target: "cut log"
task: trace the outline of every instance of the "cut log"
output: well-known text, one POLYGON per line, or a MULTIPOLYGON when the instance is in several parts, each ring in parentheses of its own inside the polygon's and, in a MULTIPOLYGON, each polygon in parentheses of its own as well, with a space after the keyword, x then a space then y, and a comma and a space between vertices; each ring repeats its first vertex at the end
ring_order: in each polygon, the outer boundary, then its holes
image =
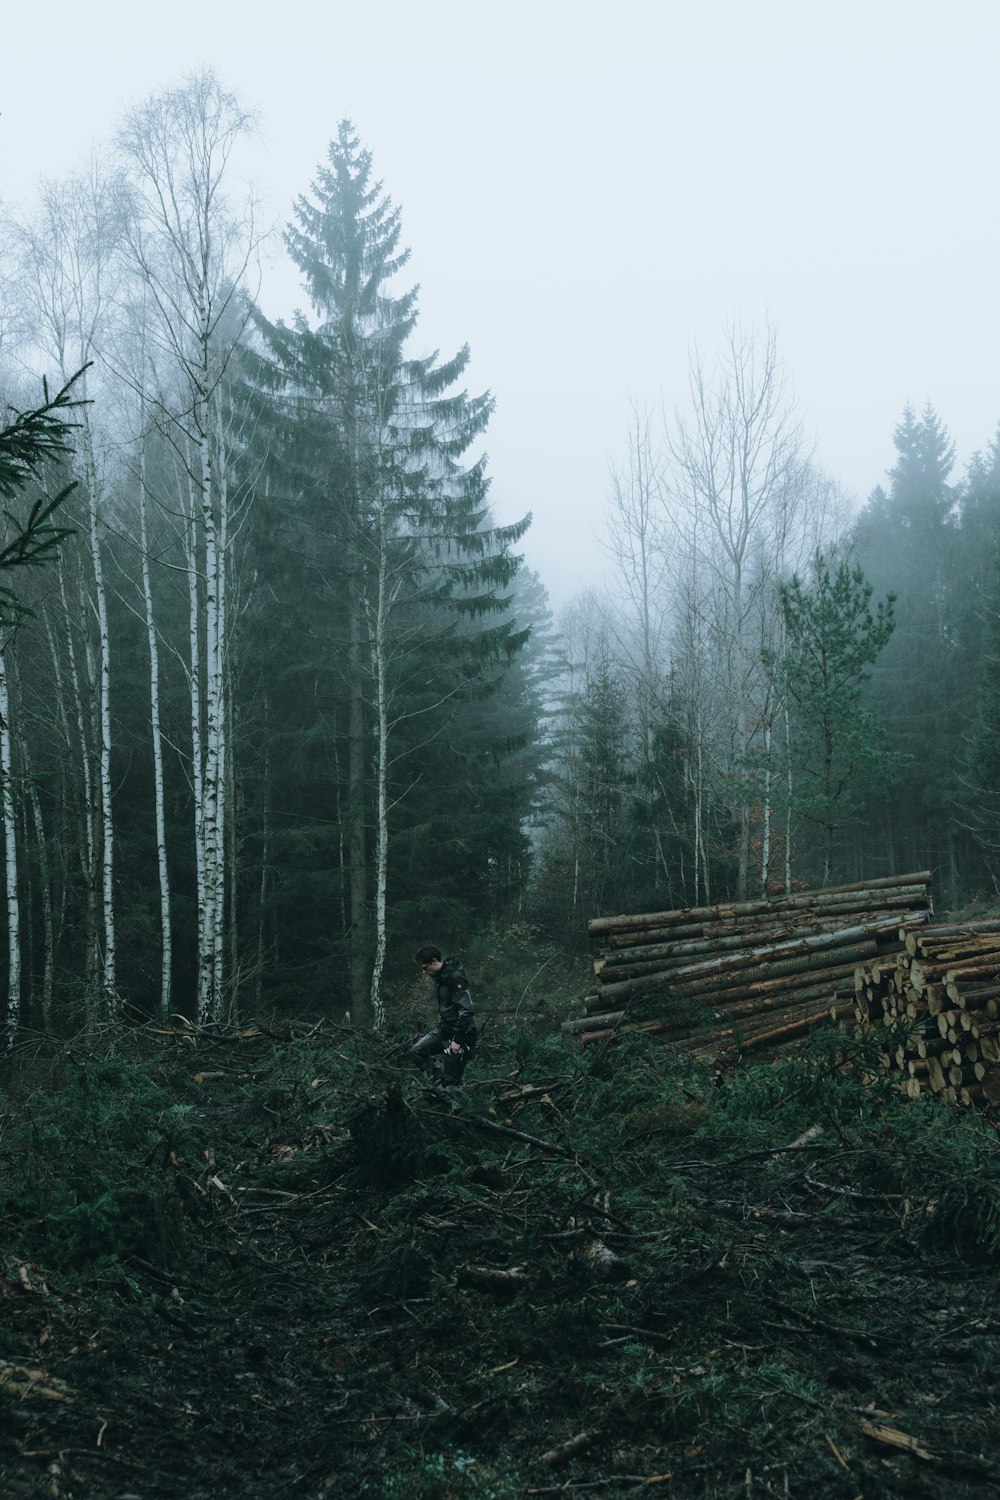
POLYGON ((928 1085, 935 1094, 943 1092, 946 1086, 946 1081, 942 1065, 935 1057, 929 1057, 928 1062, 928 1085))
POLYGON ((762 950, 741 954, 739 964, 731 958, 723 965, 693 965, 689 967, 601 985, 600 994, 604 1001, 622 1001, 631 996, 669 990, 673 996, 688 998, 719 993, 724 990, 748 987, 753 984, 849 964, 852 976, 856 959, 874 951, 873 940, 798 954, 790 957, 761 958, 762 950))
POLYGON ((742 1050, 745 1051, 779 1043, 818 1025, 837 1020, 836 1010, 826 1007, 820 1010, 813 1010, 806 1015, 753 1035, 743 1042, 742 1050))
POLYGON ((608 1012, 600 1014, 589 1014, 582 1018, 575 1018, 567 1020, 561 1023, 561 1029, 566 1032, 574 1032, 587 1030, 602 1026, 612 1027, 622 1020, 626 1014, 624 1010, 613 1012, 608 1012))
MULTIPOLYGON (((922 871, 896 877, 889 877, 765 900, 750 901, 710 907, 681 909, 636 915, 623 915, 593 918, 588 921, 588 931, 593 934, 646 929, 657 926, 669 927, 715 920, 736 915, 768 915, 776 911, 800 910, 804 907, 814 906, 818 908, 834 904, 839 896, 871 896, 873 908, 880 905, 877 893, 910 887, 917 891, 930 885, 931 871, 922 871)), ((885 896, 880 904, 887 905, 893 897, 885 896)))
POLYGON ((935 941, 956 936, 986 934, 1000 934, 1000 919, 995 918, 945 922, 933 921, 927 924, 922 935, 930 941, 935 941))

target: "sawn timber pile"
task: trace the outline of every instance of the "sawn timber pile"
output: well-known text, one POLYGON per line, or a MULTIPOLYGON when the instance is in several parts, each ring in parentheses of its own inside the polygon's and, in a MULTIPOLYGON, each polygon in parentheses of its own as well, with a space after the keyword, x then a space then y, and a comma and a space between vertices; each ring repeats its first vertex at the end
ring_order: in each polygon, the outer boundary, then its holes
POLYGON ((889 1034, 886 1049, 879 1056, 884 1071, 897 1074, 906 1093, 913 1098, 926 1089, 956 1104, 967 1105, 977 1101, 1000 1105, 1000 920, 932 925, 906 933, 904 950, 891 957, 882 957, 859 964, 856 975, 855 1023, 864 1033, 876 1029, 889 1034))
POLYGON ((854 1018, 858 966, 896 958, 905 952, 905 940, 931 919, 930 872, 923 871, 774 898, 645 914, 591 918, 587 932, 601 944, 595 959, 596 990, 585 998, 586 1016, 563 1023, 585 1045, 630 1032, 654 1033, 704 1054, 779 1045, 830 1019, 854 1018))

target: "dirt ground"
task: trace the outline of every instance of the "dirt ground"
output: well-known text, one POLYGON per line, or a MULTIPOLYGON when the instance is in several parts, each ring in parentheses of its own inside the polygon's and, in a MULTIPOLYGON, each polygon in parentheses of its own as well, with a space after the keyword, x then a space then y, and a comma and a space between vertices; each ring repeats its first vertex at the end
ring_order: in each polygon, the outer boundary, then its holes
MULTIPOLYGON (((873 1185, 870 1142, 838 1127, 750 1149, 705 1129, 713 1096, 656 1075, 655 1053, 638 1050, 618 1075, 583 1074, 571 1056, 504 1053, 479 1058, 463 1091, 440 1090, 384 1060, 314 1035, 278 1045, 273 1038, 149 1043, 136 1061, 177 1103, 117 1185, 133 1232, 129 1248, 55 1270, 29 1248, 46 1237, 42 1221, 3 1219, 5 1273, 0 1292, 0 1493, 7 1500, 310 1500, 367 1495, 392 1500, 503 1500, 506 1496, 839 1497, 993 1500, 1000 1491, 996 1370, 1000 1365, 996 1255, 962 1236, 962 1208, 903 1192, 893 1171, 873 1185)), ((995 1184, 996 1158, 973 1165, 995 1184)))

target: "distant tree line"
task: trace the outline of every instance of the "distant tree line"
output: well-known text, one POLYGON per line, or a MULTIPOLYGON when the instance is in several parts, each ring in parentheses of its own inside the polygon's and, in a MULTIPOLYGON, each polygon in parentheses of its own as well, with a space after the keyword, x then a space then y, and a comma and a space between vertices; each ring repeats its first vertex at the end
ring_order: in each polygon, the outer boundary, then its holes
POLYGON ((613 475, 607 537, 612 581, 608 591, 575 599, 561 622, 569 658, 553 763, 555 801, 540 847, 537 895, 551 922, 578 929, 585 913, 697 905, 930 866, 942 905, 996 897, 1000 876, 1000 764, 997 748, 1000 634, 1000 438, 973 458, 963 478, 953 479, 954 448, 936 411, 906 408, 892 436, 896 463, 858 515, 807 450, 784 380, 775 333, 728 327, 717 369, 693 360, 688 400, 666 421, 636 406, 624 461, 613 475))

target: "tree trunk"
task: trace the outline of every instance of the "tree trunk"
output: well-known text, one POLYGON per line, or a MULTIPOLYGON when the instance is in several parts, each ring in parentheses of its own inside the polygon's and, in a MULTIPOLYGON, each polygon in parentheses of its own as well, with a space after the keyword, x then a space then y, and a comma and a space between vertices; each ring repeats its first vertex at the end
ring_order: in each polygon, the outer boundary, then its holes
POLYGON ((151 739, 154 775, 154 801, 161 932, 160 1014, 163 1019, 170 1013, 172 980, 171 897, 167 857, 164 770, 160 709, 159 643, 155 623, 147 527, 146 490, 146 444, 144 411, 140 409, 139 464, 137 492, 140 527, 140 547, 145 621, 150 662, 149 684, 151 739))
MULTIPOLYGON (((99 531, 98 502, 98 483, 89 410, 85 405, 83 420, 83 446, 85 477, 88 499, 89 538, 94 577, 95 603, 98 626, 98 655, 99 712, 98 724, 101 843, 101 884, 104 943, 101 973, 101 988, 105 1015, 111 1015, 116 999, 116 947, 113 870, 114 862, 114 840, 111 786, 110 647, 107 605, 99 531)), ((86 375, 82 392, 86 398, 86 375)))
POLYGON ((188 471, 181 480, 184 497, 186 570, 188 587, 188 666, 191 721, 191 766, 194 813, 197 943, 196 963, 197 975, 197 1011, 200 1021, 206 1013, 207 999, 203 989, 205 974, 203 959, 207 942, 207 868, 205 834, 204 762, 202 714, 201 618, 199 592, 199 556, 194 483, 188 471))
POLYGON ((6 656, 5 647, 0 653, 0 809, 3 819, 5 862, 5 888, 8 953, 7 976, 7 1010, 5 1022, 5 1038, 8 1049, 14 1045, 19 1027, 21 1002, 21 958, 16 829, 16 812, 12 781, 13 767, 11 717, 6 656))
POLYGON ((349 716, 348 771, 350 953, 352 1017, 356 1024, 370 1025, 372 1021, 370 998, 371 985, 369 920, 366 798, 366 738, 365 734, 363 625, 361 600, 362 586, 356 562, 348 583, 349 627, 349 716))
POLYGON ((386 908, 389 836, 388 825, 388 724, 386 671, 387 665, 386 621, 392 600, 387 578, 387 542, 384 507, 379 518, 377 590, 370 623, 372 671, 375 692, 376 738, 375 774, 376 778, 375 904, 374 909, 375 949, 371 973, 370 1006, 373 1025, 380 1030, 385 1026, 385 1012, 381 986, 386 953, 386 908))
MULTIPOLYGON (((79 850, 84 886, 84 952, 85 996, 88 1022, 97 1022, 96 1002, 99 968, 97 929, 97 857, 99 812, 95 794, 91 760, 91 740, 84 704, 93 704, 95 689, 92 673, 82 682, 74 638, 73 623, 66 590, 66 558, 61 553, 58 566, 63 620, 76 718, 77 745, 82 781, 82 804, 80 812, 83 835, 79 850)), ((81 588, 80 617, 86 630, 87 614, 81 588)), ((89 669, 90 659, 84 635, 84 662, 89 669)))

